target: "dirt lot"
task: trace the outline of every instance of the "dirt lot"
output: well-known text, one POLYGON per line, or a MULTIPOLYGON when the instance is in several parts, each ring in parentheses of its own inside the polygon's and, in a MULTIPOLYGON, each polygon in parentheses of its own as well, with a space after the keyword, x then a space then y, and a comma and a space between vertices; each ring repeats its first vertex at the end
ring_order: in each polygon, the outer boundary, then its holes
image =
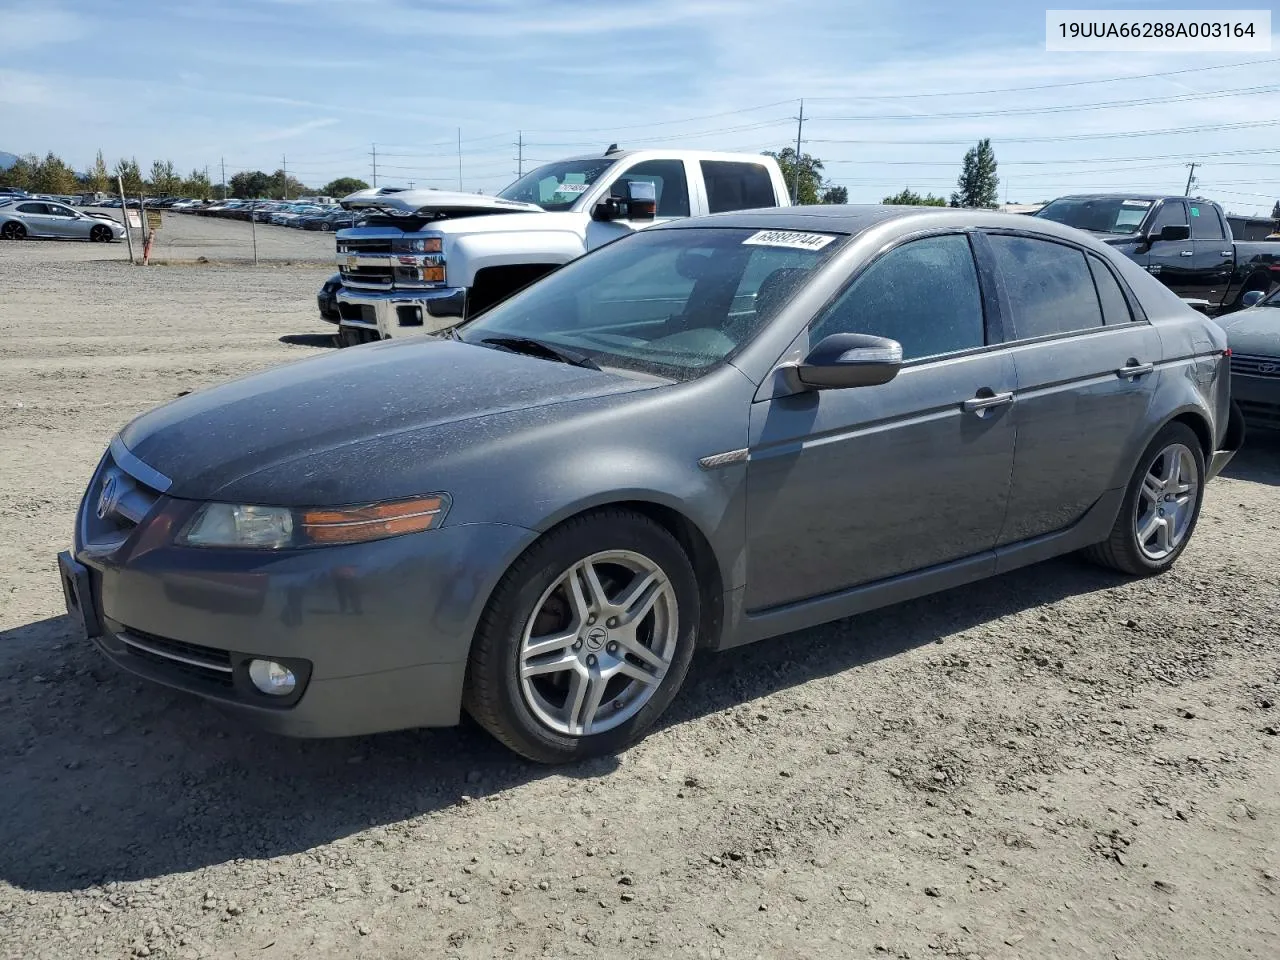
POLYGON ((52 559, 67 543, 80 491, 111 434, 134 414, 186 391, 326 348, 313 300, 324 266, 132 268, 117 262, 81 262, 102 247, 30 243, 0 248, 0 749, 0 954, 6 957, 583 957, 1274 958, 1280 928, 1280 659, 1275 621, 1280 602, 1280 444, 1255 443, 1210 490, 1196 540, 1172 575, 1135 583, 1066 559, 947 594, 698 662, 668 723, 618 760, 553 771, 520 763, 471 727, 337 742, 291 742, 246 732, 201 703, 126 679, 70 634, 52 559))

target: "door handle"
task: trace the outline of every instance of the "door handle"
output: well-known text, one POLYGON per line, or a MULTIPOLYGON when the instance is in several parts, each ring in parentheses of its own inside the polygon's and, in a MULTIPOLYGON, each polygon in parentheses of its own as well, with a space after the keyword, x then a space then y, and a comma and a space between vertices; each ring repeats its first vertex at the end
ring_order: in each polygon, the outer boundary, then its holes
POLYGON ((1013 403, 1014 396, 1012 392, 994 393, 987 388, 983 388, 975 397, 965 400, 962 405, 964 411, 979 414, 988 409, 1013 403))
POLYGON ((1232 256, 1233 252, 1232 250, 1228 250, 1224 251, 1219 251, 1219 255, 1224 257, 1228 257, 1232 256))
POLYGON ((1118 369, 1115 371, 1117 375, 1123 378, 1132 380, 1144 375, 1151 373, 1154 369, 1154 363, 1137 363, 1135 362, 1118 369))
POLYGON ((1189 257, 1193 256, 1193 251, 1184 251, 1179 252, 1179 257, 1189 257))

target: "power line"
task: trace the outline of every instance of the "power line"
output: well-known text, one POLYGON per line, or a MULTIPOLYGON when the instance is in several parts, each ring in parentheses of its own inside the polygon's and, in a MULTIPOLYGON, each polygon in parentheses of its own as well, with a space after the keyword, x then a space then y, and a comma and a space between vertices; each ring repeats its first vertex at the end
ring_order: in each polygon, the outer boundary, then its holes
MULTIPOLYGON (((1249 129, 1280 125, 1280 119, 1275 120, 1254 121, 1147 130, 1069 135, 1055 135, 1032 137, 1012 137, 992 138, 994 143, 1002 144, 1124 139, 1149 136, 1177 135, 1215 131, 1249 129)), ((879 145, 972 145, 973 138, 952 140, 940 139, 920 139, 912 140, 890 139, 826 138, 816 138, 810 137, 808 143, 879 145)))

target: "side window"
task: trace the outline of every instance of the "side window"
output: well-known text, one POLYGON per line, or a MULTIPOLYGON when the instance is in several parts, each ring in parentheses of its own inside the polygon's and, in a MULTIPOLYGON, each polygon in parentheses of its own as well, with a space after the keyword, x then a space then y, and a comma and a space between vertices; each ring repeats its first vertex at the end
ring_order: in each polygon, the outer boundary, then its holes
POLYGON ((1097 291, 1084 253, 1072 247, 1044 240, 1008 235, 991 235, 988 239, 1008 293, 1016 335, 1019 340, 1090 329, 1101 326, 1103 322, 1097 291))
POLYGON ((901 343, 905 360, 941 355, 983 346, 985 342, 983 311, 977 274, 968 238, 961 233, 915 240, 889 251, 871 264, 814 324, 810 336, 811 344, 834 333, 863 333, 891 338, 901 343))
POLYGON ((21 213, 32 214, 37 214, 44 215, 47 211, 46 205, 42 203, 26 203, 18 206, 17 211, 21 213))
POLYGON ((715 213, 777 206, 773 184, 767 167, 762 164, 744 162, 700 160, 701 171, 706 185, 709 213, 715 213))
POLYGON ((1211 204, 1199 204, 1192 202, 1190 206, 1192 234, 1192 239, 1199 240, 1221 240, 1226 237, 1216 208, 1211 204))
POLYGON ((1108 325, 1126 324, 1133 320, 1128 302, 1110 269, 1098 258, 1089 255, 1088 261, 1101 306, 1104 323, 1108 325))
POLYGON ((61 205, 49 204, 48 209, 51 214, 57 216, 70 218, 75 216, 75 213, 71 209, 61 205))
POLYGON ((690 201, 684 162, 679 160, 653 160, 640 163, 621 175, 615 185, 628 181, 654 182, 657 199, 656 217, 668 217, 690 217, 690 201))
POLYGON ((1163 202, 1157 213, 1150 232, 1158 234, 1165 225, 1188 225, 1188 219, 1184 202, 1180 200, 1171 200, 1163 202))

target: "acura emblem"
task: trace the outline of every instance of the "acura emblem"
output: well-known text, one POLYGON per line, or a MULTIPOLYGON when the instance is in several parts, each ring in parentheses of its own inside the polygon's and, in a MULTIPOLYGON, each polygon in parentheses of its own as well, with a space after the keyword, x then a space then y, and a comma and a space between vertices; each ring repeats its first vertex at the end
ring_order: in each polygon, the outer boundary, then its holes
POLYGON ((116 475, 112 474, 105 481, 100 492, 97 504, 96 513, 99 519, 104 520, 115 510, 122 492, 116 475))

